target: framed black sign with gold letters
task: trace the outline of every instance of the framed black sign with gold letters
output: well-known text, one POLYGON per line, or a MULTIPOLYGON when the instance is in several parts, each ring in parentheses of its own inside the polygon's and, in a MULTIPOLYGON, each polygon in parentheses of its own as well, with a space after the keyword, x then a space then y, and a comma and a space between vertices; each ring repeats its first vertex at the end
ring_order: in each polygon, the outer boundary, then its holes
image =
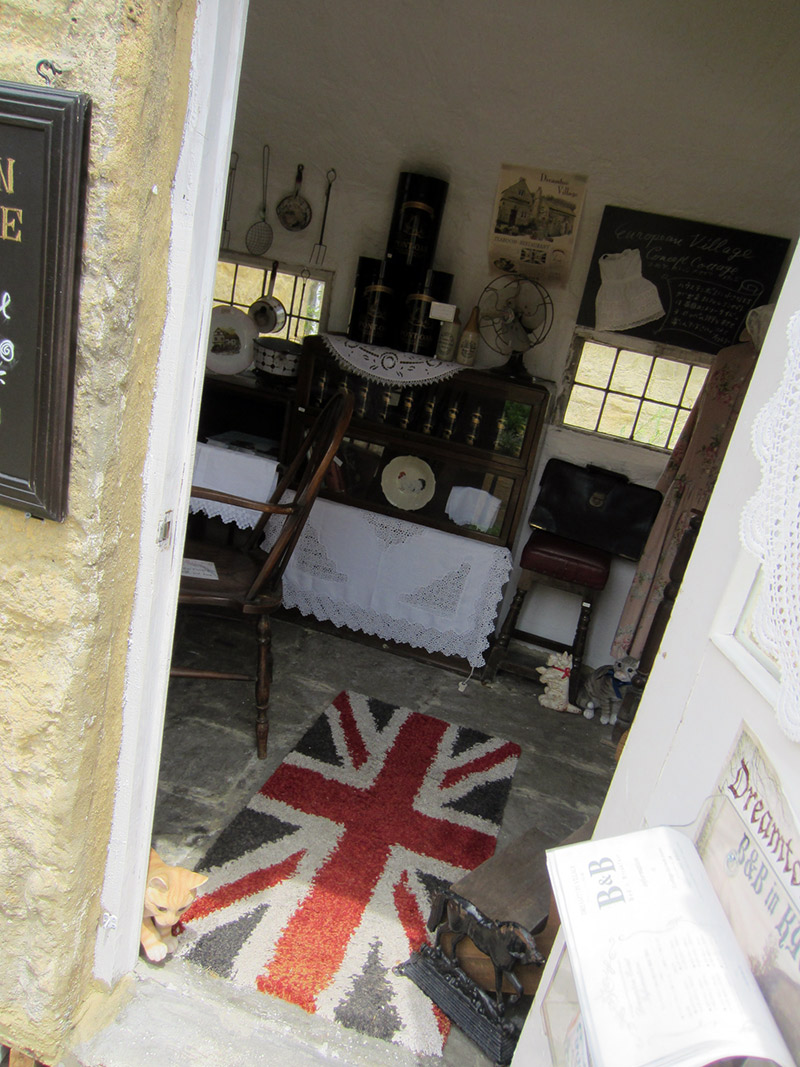
POLYGON ((63 90, 0 81, 0 503, 42 518, 63 520, 67 512, 78 287, 90 108, 88 96, 63 90))

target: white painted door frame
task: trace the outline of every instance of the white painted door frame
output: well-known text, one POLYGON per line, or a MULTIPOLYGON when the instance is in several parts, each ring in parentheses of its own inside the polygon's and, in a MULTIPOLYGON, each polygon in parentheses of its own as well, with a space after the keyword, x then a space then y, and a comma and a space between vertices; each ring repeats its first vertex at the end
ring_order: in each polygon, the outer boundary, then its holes
POLYGON ((142 532, 138 575, 126 673, 122 733, 114 809, 102 897, 103 917, 95 945, 95 976, 111 986, 134 966, 138 954, 143 894, 155 802, 174 623, 214 283, 249 0, 198 0, 193 38, 189 94, 182 146, 172 189, 156 190, 156 195, 172 196, 172 227, 169 258, 167 311, 161 346, 143 482, 142 532))

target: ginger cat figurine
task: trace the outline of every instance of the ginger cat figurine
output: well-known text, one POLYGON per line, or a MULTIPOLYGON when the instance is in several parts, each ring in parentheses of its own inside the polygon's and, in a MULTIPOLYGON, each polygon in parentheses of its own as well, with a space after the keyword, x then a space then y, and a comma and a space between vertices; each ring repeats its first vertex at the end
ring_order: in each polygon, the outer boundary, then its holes
POLYGON ((207 881, 207 876, 186 869, 165 864, 151 847, 147 882, 144 904, 144 915, 141 930, 141 944, 148 959, 154 962, 163 960, 168 952, 173 952, 177 945, 177 937, 172 934, 172 929, 195 898, 197 888, 207 881))

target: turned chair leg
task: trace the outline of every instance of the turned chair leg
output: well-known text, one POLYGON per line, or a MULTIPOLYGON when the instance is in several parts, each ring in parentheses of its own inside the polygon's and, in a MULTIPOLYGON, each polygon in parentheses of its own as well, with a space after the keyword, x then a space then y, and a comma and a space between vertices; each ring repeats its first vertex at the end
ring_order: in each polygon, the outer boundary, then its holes
POLYGON ((519 582, 507 615, 496 639, 488 655, 482 676, 482 681, 493 682, 499 666, 507 654, 511 637, 516 628, 521 609, 531 583, 524 581, 524 575, 519 582))
POLYGON ((256 704, 257 710, 256 733, 258 759, 266 758, 269 726, 268 719, 268 713, 273 665, 271 623, 268 615, 264 614, 259 617, 257 629, 258 649, 256 683, 256 704))
POLYGON ((572 664, 570 672, 568 687, 568 697, 570 704, 576 705, 580 684, 581 670, 593 602, 585 597, 582 602, 572 650, 572 664))

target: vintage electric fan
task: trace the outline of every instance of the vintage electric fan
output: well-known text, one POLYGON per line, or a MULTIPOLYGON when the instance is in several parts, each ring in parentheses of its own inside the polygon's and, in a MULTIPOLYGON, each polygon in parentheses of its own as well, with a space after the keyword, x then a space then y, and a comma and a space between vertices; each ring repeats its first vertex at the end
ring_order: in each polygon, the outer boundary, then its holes
POLYGON ((547 290, 538 282, 517 274, 504 274, 488 284, 479 298, 479 330, 481 338, 492 350, 507 357, 507 362, 493 371, 512 380, 528 382, 532 379, 524 365, 524 355, 542 341, 549 333, 553 320, 553 302, 547 290))

